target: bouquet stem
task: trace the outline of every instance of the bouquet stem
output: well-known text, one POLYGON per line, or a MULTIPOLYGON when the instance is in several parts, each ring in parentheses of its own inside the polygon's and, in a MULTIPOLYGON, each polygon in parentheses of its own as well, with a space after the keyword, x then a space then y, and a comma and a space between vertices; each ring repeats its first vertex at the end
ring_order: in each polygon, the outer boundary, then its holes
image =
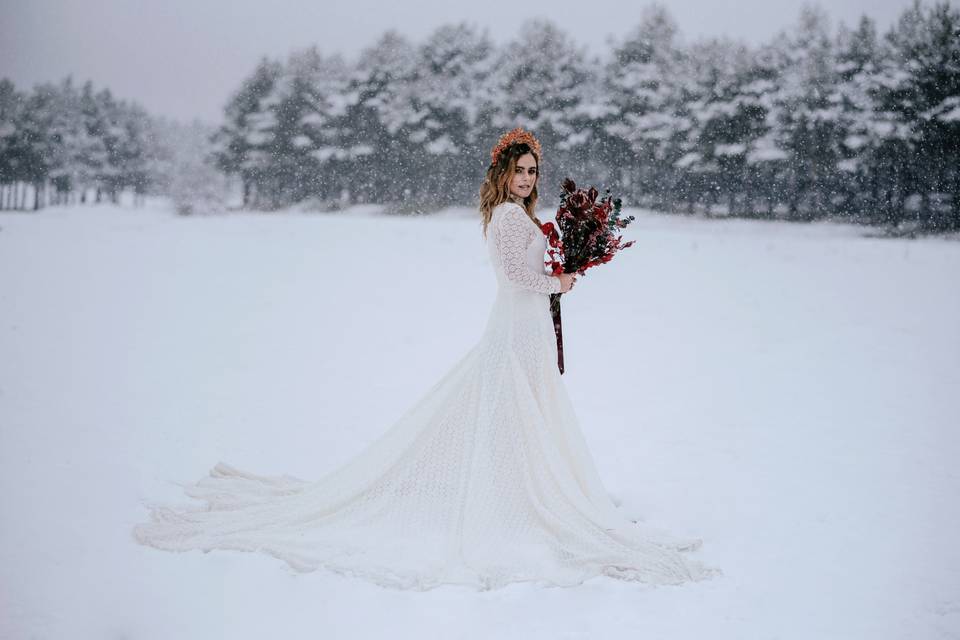
POLYGON ((560 300, 562 293, 550 294, 550 308, 557 341, 558 366, 561 376, 564 372, 562 333, 561 317, 560 304, 560 300))

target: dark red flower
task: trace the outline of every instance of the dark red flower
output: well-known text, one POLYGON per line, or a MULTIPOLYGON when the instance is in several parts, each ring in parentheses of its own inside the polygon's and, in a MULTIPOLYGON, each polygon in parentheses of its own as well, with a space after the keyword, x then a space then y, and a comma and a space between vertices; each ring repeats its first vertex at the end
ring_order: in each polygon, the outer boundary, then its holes
POLYGON ((580 213, 587 208, 590 204, 586 194, 582 190, 578 190, 567 197, 567 204, 569 209, 573 212, 580 213))

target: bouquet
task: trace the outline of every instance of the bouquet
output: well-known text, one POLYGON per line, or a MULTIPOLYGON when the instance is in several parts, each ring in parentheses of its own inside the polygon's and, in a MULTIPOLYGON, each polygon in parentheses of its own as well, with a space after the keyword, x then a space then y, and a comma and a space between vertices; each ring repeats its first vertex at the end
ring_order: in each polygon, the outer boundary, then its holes
MULTIPOLYGON (((564 273, 583 274, 587 269, 610 261, 617 252, 633 245, 633 240, 623 243, 619 231, 635 219, 633 215, 621 218, 621 199, 612 197, 608 188, 603 198, 597 200, 598 192, 596 188, 578 189, 573 179, 567 178, 561 184, 560 205, 556 215, 557 229, 552 222, 543 223, 541 229, 549 241, 548 254, 550 259, 545 262, 555 276, 564 273)), ((564 373, 560 303, 561 293, 550 294, 550 307, 557 339, 559 372, 564 373)))

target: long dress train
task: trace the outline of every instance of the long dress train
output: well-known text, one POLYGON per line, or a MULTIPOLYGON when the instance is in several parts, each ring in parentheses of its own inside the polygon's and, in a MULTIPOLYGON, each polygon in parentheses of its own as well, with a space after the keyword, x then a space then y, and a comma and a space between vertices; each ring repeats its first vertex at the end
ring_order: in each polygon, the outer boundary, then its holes
POLYGON ((226 549, 264 552, 283 560, 298 573, 324 569, 368 579, 384 587, 423 590, 450 583, 486 590, 525 580, 548 586, 572 586, 599 575, 654 584, 676 584, 722 573, 685 554, 702 546, 700 539, 680 539, 665 531, 632 522, 618 511, 601 483, 558 370, 556 343, 547 294, 559 291, 559 280, 544 273, 545 238, 519 205, 509 202, 495 206, 485 239, 499 286, 482 338, 390 428, 347 463, 313 483, 291 476, 261 476, 218 462, 207 477, 184 487, 187 495, 205 503, 200 506, 149 505, 151 520, 134 526, 133 537, 142 544, 173 551, 226 549))

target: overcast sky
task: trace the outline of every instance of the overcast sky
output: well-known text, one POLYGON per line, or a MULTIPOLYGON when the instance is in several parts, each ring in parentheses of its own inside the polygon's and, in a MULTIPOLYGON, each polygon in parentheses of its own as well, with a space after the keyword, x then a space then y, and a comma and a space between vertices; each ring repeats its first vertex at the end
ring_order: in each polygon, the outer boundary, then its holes
MULTIPOLYGON (((22 91, 39 82, 57 82, 72 72, 78 85, 89 78, 97 88, 107 87, 119 98, 135 100, 151 112, 186 120, 197 118, 216 124, 221 121, 223 105, 263 55, 284 59, 290 51, 315 43, 325 54, 336 51, 352 56, 392 26, 419 42, 439 25, 465 21, 487 31, 498 44, 516 37, 517 27, 527 17, 543 17, 551 19, 593 54, 606 51, 608 36, 622 36, 638 23, 644 0, 483 0, 478 2, 423 0, 413 3, 360 0, 333 2, 322 0, 96 0, 0 0, 0 77, 11 78, 22 91)), ((777 31, 794 23, 802 3, 783 0, 672 0, 666 3, 686 40, 723 33, 754 44, 769 40, 777 31)), ((822 4, 833 21, 853 25, 866 12, 886 31, 911 0, 836 0, 822 4)))

